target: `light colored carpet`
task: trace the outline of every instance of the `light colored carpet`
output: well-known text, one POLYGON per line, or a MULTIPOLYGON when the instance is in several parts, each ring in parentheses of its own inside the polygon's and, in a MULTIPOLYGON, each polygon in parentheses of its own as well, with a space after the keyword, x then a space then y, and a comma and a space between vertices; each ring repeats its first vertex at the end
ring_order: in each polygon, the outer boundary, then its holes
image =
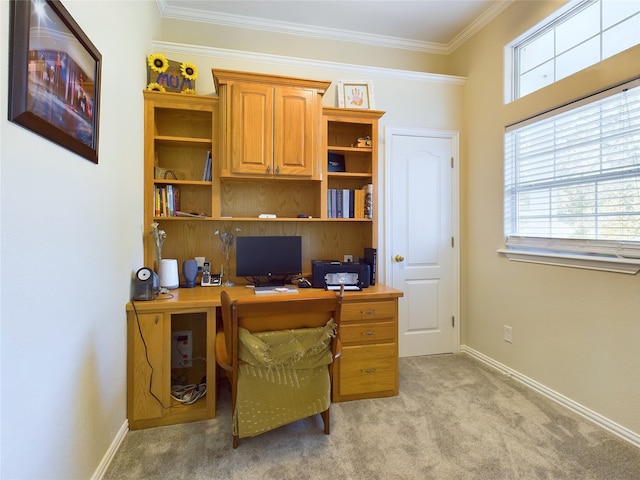
POLYGON ((238 450, 231 449, 230 393, 226 386, 220 387, 217 418, 201 422, 129 432, 104 476, 104 480, 217 479, 352 479, 356 480, 419 479, 491 479, 640 480, 640 450, 515 381, 463 354, 400 359, 400 396, 332 404, 332 434, 324 436, 320 416, 312 417, 253 438, 241 439, 238 450))

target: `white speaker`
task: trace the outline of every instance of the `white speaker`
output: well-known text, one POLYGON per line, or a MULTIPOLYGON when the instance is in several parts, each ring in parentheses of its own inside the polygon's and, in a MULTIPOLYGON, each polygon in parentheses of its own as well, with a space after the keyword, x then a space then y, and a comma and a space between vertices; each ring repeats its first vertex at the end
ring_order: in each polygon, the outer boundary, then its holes
POLYGON ((160 259, 159 274, 160 286, 169 289, 175 289, 179 287, 179 282, 178 265, 176 259, 160 259))

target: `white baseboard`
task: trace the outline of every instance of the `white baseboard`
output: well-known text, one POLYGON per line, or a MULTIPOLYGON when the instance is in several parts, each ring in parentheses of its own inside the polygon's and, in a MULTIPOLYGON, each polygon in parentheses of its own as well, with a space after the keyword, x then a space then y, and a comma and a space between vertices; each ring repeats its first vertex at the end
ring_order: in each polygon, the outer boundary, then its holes
POLYGON ((117 433, 109 448, 91 478, 91 480, 101 480, 106 472, 109 465, 119 448, 126 435, 129 430, 128 425, 128 418, 123 424, 117 433))
POLYGON ((640 447, 640 435, 625 428, 597 413, 545 386, 500 363, 489 357, 465 345, 460 345, 460 352, 465 353, 509 376, 574 412, 591 421, 606 430, 637 447, 640 447))

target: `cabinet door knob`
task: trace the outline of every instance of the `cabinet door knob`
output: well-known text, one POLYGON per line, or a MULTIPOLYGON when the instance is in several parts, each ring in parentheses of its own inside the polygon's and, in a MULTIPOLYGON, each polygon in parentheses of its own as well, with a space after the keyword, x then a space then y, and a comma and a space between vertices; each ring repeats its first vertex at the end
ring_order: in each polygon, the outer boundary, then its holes
POLYGON ((404 261, 404 257, 402 255, 398 254, 394 257, 394 260, 399 263, 404 261))
POLYGON ((280 166, 277 166, 275 170, 275 173, 276 175, 280 173, 280 166))
POLYGON ((270 174, 271 168, 271 167, 269 164, 266 168, 266 173, 269 174, 270 174))

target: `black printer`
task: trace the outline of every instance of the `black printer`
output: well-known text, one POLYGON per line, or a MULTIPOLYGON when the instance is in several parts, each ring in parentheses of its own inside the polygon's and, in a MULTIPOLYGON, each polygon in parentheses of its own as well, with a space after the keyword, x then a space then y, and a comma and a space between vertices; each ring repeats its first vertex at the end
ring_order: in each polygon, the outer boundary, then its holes
POLYGON ((346 290, 358 290, 369 287, 370 283, 370 265, 366 263, 350 262, 343 262, 331 260, 312 260, 312 286, 315 288, 323 288, 331 290, 338 290, 343 284, 346 290))

